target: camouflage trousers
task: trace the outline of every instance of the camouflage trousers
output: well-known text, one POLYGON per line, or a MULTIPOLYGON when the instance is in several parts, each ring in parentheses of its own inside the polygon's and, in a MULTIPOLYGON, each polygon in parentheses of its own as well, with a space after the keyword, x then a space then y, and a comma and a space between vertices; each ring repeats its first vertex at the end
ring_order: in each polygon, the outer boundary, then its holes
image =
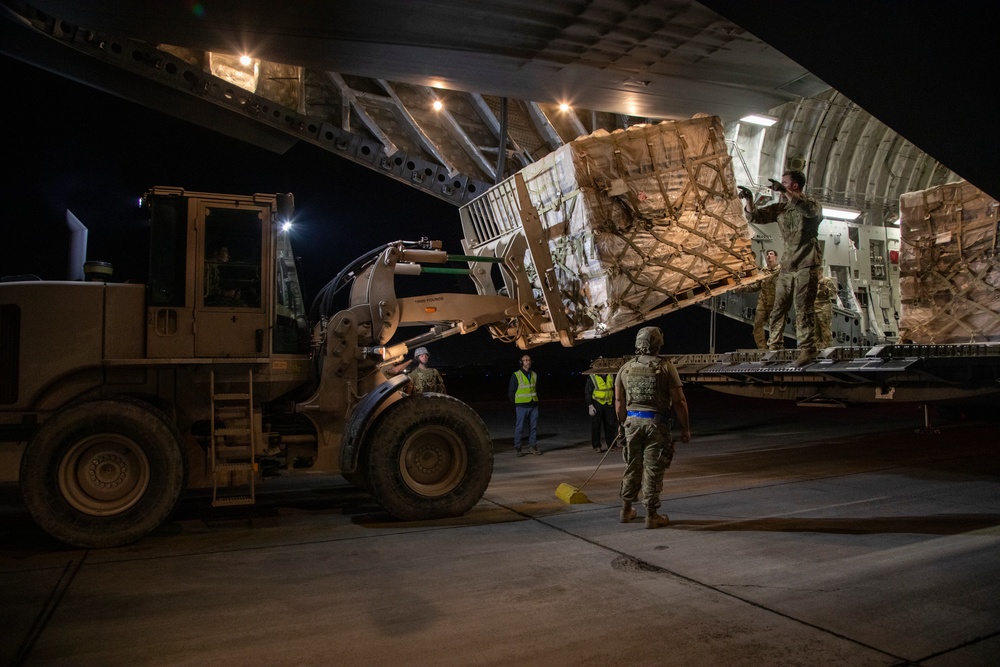
POLYGON ((773 302, 766 301, 762 299, 758 299, 758 303, 756 308, 753 329, 753 338, 758 349, 768 349, 768 337, 764 330, 768 324, 773 302))
POLYGON ((799 349, 815 352, 817 348, 814 308, 818 283, 823 269, 819 266, 801 268, 796 271, 781 271, 776 279, 775 302, 770 317, 770 328, 769 349, 774 350, 784 349, 784 332, 785 320, 794 302, 796 314, 796 334, 799 349))
POLYGON ((625 501, 636 502, 641 487, 647 511, 655 511, 660 505, 660 494, 662 490, 664 473, 672 461, 674 450, 668 423, 628 416, 624 424, 626 443, 624 450, 624 458, 626 466, 622 481, 620 497, 625 501))
POLYGON ((815 324, 817 349, 824 349, 831 346, 832 342, 832 305, 828 299, 825 303, 817 303, 815 307, 815 324))

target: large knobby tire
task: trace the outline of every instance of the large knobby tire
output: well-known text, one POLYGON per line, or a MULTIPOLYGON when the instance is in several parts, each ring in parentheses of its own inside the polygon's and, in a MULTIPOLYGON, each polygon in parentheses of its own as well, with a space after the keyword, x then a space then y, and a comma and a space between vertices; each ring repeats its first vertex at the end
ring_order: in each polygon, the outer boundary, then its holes
POLYGON ((369 468, 368 458, 369 448, 362 446, 358 454, 358 459, 356 468, 353 473, 341 473, 344 478, 354 487, 366 492, 370 492, 371 486, 370 482, 368 478, 369 468))
POLYGON ((359 454, 359 458, 356 470, 351 473, 341 472, 342 477, 349 483, 356 488, 365 491, 369 491, 370 486, 366 475, 368 471, 367 466, 367 462, 365 454, 366 450, 363 448, 359 454))
POLYGON ((20 483, 25 503, 34 520, 48 533, 59 540, 78 547, 99 548, 118 546, 135 541, 159 526, 173 511, 186 485, 187 466, 179 432, 163 413, 142 401, 124 398, 83 402, 67 407, 45 422, 29 443, 21 462, 20 483))
POLYGON ((369 489, 377 501, 396 518, 403 520, 422 520, 458 516, 472 508, 482 497, 491 479, 493 467, 493 447, 487 428, 478 414, 459 400, 446 395, 425 393, 407 397, 392 404, 378 416, 366 437, 369 489))

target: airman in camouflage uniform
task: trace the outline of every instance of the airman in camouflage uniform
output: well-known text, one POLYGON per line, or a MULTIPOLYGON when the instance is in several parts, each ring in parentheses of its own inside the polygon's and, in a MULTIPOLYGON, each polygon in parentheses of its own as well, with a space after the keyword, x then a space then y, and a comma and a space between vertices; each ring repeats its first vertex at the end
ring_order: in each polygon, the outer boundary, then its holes
POLYGON ((824 349, 832 345, 832 328, 833 306, 832 300, 836 298, 837 290, 836 284, 831 277, 824 277, 819 281, 814 309, 815 317, 816 340, 818 349, 824 349))
POLYGON ((626 443, 624 453, 626 467, 621 486, 622 507, 619 520, 624 524, 636 517, 635 503, 641 486, 647 511, 645 522, 646 529, 667 525, 669 517, 658 514, 664 473, 672 461, 674 450, 671 436, 669 415, 672 407, 681 427, 681 441, 687 443, 690 439, 689 417, 686 399, 677 370, 670 361, 656 356, 663 343, 662 333, 658 327, 644 327, 636 334, 636 357, 626 362, 618 372, 615 382, 615 405, 619 421, 623 426, 626 443))
POLYGON ((774 302, 776 282, 780 269, 778 262, 778 254, 774 249, 768 249, 765 254, 765 266, 762 270, 768 277, 745 288, 740 288, 740 292, 759 292, 755 313, 753 332, 753 338, 758 349, 768 349, 768 340, 765 331, 774 302))
POLYGON ((419 363, 418 367, 412 370, 409 374, 413 389, 411 390, 413 394, 426 392, 441 393, 447 393, 443 379, 439 372, 435 369, 428 367, 429 355, 427 348, 421 347, 414 352, 414 357, 419 363))
POLYGON ((821 207, 818 201, 804 194, 805 176, 801 171, 790 170, 783 173, 781 183, 773 182, 772 188, 781 195, 781 201, 757 209, 752 199, 743 195, 745 209, 750 215, 751 221, 760 224, 778 222, 785 248, 781 259, 781 271, 776 281, 775 302, 770 315, 770 335, 767 347, 772 350, 782 350, 785 321, 794 301, 796 313, 796 334, 799 350, 795 364, 800 366, 808 364, 815 360, 817 353, 814 307, 817 285, 822 272, 822 264, 818 238, 818 229, 822 219, 821 207))

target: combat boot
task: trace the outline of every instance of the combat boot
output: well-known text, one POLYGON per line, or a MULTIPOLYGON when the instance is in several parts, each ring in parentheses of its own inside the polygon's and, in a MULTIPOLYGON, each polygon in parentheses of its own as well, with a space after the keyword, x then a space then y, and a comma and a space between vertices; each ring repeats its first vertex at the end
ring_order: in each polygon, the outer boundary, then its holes
POLYGON ((814 350, 806 349, 802 349, 799 354, 794 363, 795 367, 801 367, 813 363, 817 357, 817 352, 814 350))
POLYGON ((653 511, 649 511, 645 519, 645 527, 648 529, 658 528, 669 524, 669 517, 666 515, 661 515, 653 511))
POLYGON ((636 517, 637 511, 632 507, 632 503, 628 501, 623 501, 623 502, 619 517, 621 523, 627 523, 636 517))

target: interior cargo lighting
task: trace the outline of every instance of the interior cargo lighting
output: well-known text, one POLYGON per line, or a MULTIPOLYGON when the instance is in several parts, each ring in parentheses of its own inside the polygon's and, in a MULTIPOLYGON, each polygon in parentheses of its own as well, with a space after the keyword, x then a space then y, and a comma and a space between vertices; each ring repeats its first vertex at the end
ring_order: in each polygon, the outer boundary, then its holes
POLYGON ((860 211, 827 207, 822 207, 822 214, 825 219, 826 218, 850 221, 856 219, 861 213, 860 211))
POLYGON ((565 112, 569 111, 571 107, 566 103, 560 103, 558 108, 561 112, 565 112))
POLYGON ((289 232, 292 228, 292 224, 290 221, 286 221, 282 223, 281 227, 281 231, 284 232, 289 232))
POLYGON ((252 58, 248 55, 241 55, 239 59, 240 64, 246 67, 250 66, 252 62, 252 58))
POLYGON ((778 118, 760 114, 752 114, 741 118, 741 121, 766 127, 773 126, 778 120, 778 118))
POLYGON ((439 100, 435 100, 433 103, 433 109, 436 111, 440 111, 443 107, 443 103, 439 100))

